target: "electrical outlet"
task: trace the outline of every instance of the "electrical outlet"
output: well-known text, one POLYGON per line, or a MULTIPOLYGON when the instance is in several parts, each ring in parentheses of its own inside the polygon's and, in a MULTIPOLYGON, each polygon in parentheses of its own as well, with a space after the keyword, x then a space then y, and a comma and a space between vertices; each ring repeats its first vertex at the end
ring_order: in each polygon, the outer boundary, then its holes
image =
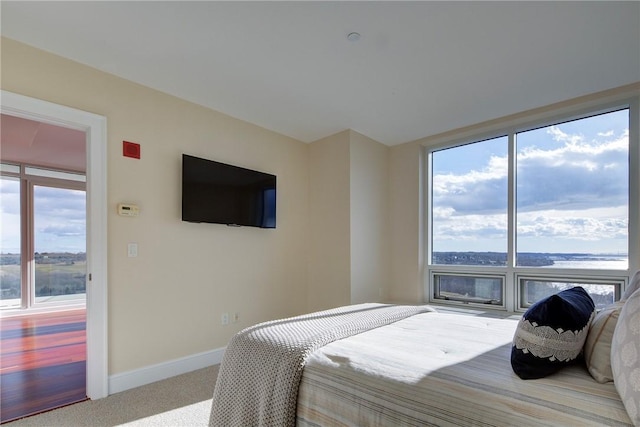
POLYGON ((229 313, 223 313, 221 316, 221 324, 224 325, 228 325, 229 323, 229 313))
POLYGON ((239 320, 239 314, 240 313, 236 312, 233 314, 232 321, 233 323, 237 323, 239 320))

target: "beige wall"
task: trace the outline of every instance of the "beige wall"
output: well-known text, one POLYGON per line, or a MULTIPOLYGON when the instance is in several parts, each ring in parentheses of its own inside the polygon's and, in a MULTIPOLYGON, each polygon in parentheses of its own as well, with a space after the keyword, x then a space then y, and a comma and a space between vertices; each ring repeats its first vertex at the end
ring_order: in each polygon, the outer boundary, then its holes
POLYGON ((347 130, 310 144, 310 245, 308 295, 308 308, 313 311, 349 304, 384 301, 389 288, 389 194, 388 190, 389 173, 388 160, 389 148, 365 136, 351 130, 347 130))
POLYGON ((349 131, 345 131, 309 144, 309 230, 308 309, 314 311, 349 304, 350 297, 350 174, 349 131))
POLYGON ((390 274, 389 258, 389 148, 357 132, 350 131, 350 195, 351 277, 351 303, 375 302, 386 300, 388 291, 390 274))
POLYGON ((106 116, 108 143, 108 215, 109 375, 115 374, 225 346, 229 338, 241 328, 260 321, 301 313, 307 311, 308 199, 308 145, 250 124, 7 39, 2 39, 2 65, 1 88, 5 90, 106 116), (232 228, 220 225, 181 222, 181 153, 187 153, 276 174, 278 178, 278 229, 232 228), (138 218, 118 217, 115 206, 121 202, 137 203, 142 211, 138 218), (140 142, 142 158, 138 160, 122 157, 122 140, 140 142), (239 312, 240 322, 223 327, 219 322, 222 312, 239 312), (127 258, 127 242, 138 242, 139 257, 127 258))
POLYGON ((423 259, 422 250, 423 222, 421 217, 423 190, 421 176, 421 166, 422 146, 417 143, 407 143, 391 148, 389 158, 390 178, 389 182, 390 192, 390 279, 389 300, 394 302, 407 303, 418 303, 423 301, 422 270, 423 259))

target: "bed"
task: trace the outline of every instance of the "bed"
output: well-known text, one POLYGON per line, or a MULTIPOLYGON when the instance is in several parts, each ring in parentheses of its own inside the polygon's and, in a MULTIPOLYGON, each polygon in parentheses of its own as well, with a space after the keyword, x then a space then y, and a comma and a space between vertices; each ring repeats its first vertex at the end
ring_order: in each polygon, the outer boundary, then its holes
POLYGON ((439 312, 428 306, 401 306, 378 304, 361 304, 257 325, 239 333, 230 343, 223 360, 215 389, 210 424, 217 426, 510 426, 626 426, 633 425, 613 383, 602 384, 593 380, 583 364, 576 363, 551 376, 536 380, 522 380, 513 373, 509 360, 517 318, 498 318, 470 315, 466 313, 439 312))

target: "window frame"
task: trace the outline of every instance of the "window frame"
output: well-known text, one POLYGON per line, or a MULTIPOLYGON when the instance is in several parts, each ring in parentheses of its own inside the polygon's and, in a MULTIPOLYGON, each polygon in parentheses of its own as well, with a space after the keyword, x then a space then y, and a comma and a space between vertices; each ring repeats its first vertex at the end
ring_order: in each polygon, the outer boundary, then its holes
POLYGON ((520 302, 520 277, 531 279, 569 281, 589 280, 616 284, 616 301, 628 285, 630 276, 640 268, 640 186, 636 183, 640 182, 640 95, 627 93, 610 96, 606 99, 594 97, 580 103, 563 103, 493 121, 486 124, 463 129, 458 132, 450 132, 440 137, 430 139, 423 147, 422 165, 424 190, 422 195, 423 247, 423 301, 430 303, 476 307, 513 312, 521 312, 527 310, 520 302), (576 269, 516 266, 516 144, 515 140, 518 133, 617 111, 623 109, 629 109, 629 133, 628 266, 626 270, 576 269), (471 266, 432 264, 433 245, 432 198, 432 153, 438 151, 492 139, 506 135, 508 139, 508 197, 507 262, 506 266, 471 266), (493 276, 504 276, 503 306, 479 304, 471 301, 445 301, 435 298, 434 274, 493 276))
POLYGON ((571 275, 573 276, 555 275, 540 275, 540 274, 533 276, 526 274, 516 274, 517 293, 518 305, 517 310, 524 311, 529 308, 532 304, 523 304, 524 281, 529 280, 540 281, 545 282, 552 281, 570 283, 586 283, 598 285, 607 285, 614 286, 614 301, 618 301, 621 297, 622 293, 622 288, 626 282, 622 279, 604 278, 597 278, 587 276, 571 275))
POLYGON ((441 271, 434 269, 431 272, 431 281, 434 287, 432 295, 434 302, 445 303, 468 304, 485 307, 489 307, 499 309, 504 309, 506 306, 505 300, 506 282, 506 277, 504 274, 492 273, 482 273, 472 272, 466 273, 462 272, 454 273, 447 270, 441 271), (449 299, 435 296, 437 291, 436 286, 436 276, 440 277, 445 276, 468 277, 486 279, 497 279, 501 281, 501 288, 502 302, 499 304, 493 304, 477 302, 471 300, 467 301, 463 301, 458 299, 449 299))
POLYGON ((13 178, 19 180, 20 192, 20 231, 21 294, 19 306, 7 306, 1 310, 25 310, 43 307, 78 306, 86 306, 86 291, 82 297, 74 298, 64 301, 40 302, 36 300, 35 289, 35 260, 34 256, 35 244, 35 237, 34 224, 35 220, 34 203, 34 186, 84 191, 86 197, 86 174, 81 172, 50 168, 30 164, 9 162, 1 162, 0 167, 0 176, 13 178))

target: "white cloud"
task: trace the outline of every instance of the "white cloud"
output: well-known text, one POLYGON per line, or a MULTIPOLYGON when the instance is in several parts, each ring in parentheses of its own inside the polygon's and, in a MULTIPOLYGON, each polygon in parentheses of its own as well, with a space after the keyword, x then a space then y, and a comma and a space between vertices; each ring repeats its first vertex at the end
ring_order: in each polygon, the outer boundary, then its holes
MULTIPOLYGON (((35 211, 35 233, 36 251, 45 252, 54 252, 61 251, 78 252, 85 251, 86 243, 85 233, 86 227, 86 204, 84 191, 61 189, 38 186, 36 190, 35 211)), ((0 180, 1 189, 0 196, 1 232, 0 251, 7 253, 20 253, 20 198, 18 181, 0 180)))
POLYGON ((40 230, 42 233, 49 234, 59 237, 85 237, 85 226, 84 221, 80 223, 72 224, 52 224, 48 225, 40 230))
MULTIPOLYGON (((627 129, 617 134, 612 131, 600 132, 595 140, 588 140, 582 134, 564 132, 560 125, 547 128, 548 139, 519 150, 517 157, 517 188, 518 236, 522 243, 553 239, 570 241, 576 246, 583 242, 606 242, 609 247, 619 246, 627 236, 628 172, 628 155, 629 133, 627 129)), ((434 176, 433 187, 434 222, 434 241, 483 241, 488 246, 491 238, 506 239, 506 223, 497 219, 505 217, 507 209, 507 171, 508 161, 507 157, 493 156, 482 166, 462 174, 441 174, 434 176)))
POLYGON ((507 217, 504 215, 466 215, 463 219, 457 218, 450 218, 446 221, 440 222, 434 226, 433 234, 435 239, 440 240, 472 240, 480 237, 485 238, 490 237, 494 237, 506 238, 507 230, 507 217))
POLYGON ((591 209, 579 211, 554 211, 556 210, 531 212, 518 215, 517 221, 518 237, 522 240, 530 237, 561 238, 568 238, 583 241, 593 241, 613 239, 626 239, 627 233, 628 221, 625 217, 627 213, 617 207, 610 209, 591 209))
POLYGON ((518 155, 518 208, 523 211, 545 209, 552 207, 556 209, 574 209, 582 207, 607 206, 619 206, 627 203, 628 191, 628 132, 624 132, 620 137, 602 142, 586 142, 581 136, 569 135, 551 130, 555 138, 562 139, 566 143, 558 148, 546 150, 537 148, 526 150, 518 155))
POLYGON ((580 135, 571 135, 564 132, 560 130, 559 126, 550 126, 546 132, 551 135, 555 141, 562 142, 572 145, 577 144, 583 140, 583 137, 580 135))

